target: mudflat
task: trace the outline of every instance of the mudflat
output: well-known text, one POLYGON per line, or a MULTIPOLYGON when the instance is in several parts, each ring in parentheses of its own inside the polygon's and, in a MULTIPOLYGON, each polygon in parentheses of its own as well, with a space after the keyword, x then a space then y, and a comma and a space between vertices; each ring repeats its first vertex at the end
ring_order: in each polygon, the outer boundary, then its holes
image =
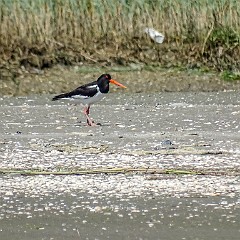
POLYGON ((171 239, 239 239, 240 203, 240 127, 240 98, 238 92, 200 93, 109 93, 106 98, 91 108, 91 117, 99 124, 95 127, 88 127, 82 111, 82 106, 69 104, 63 101, 51 102, 51 95, 39 95, 24 97, 2 97, 0 103, 1 120, 0 129, 0 240, 21 239, 171 239))
MULTIPOLYGON (((226 80, 223 73, 211 71, 206 72, 204 69, 191 69, 169 68, 151 67, 149 65, 146 71, 146 66, 139 64, 133 64, 125 67, 116 66, 108 67, 84 66, 65 67, 67 66, 58 65, 46 70, 40 70, 34 68, 20 71, 19 75, 15 77, 7 75, 1 79, 0 96, 9 95, 20 96, 36 94, 54 94, 69 91, 81 85, 95 80, 103 73, 110 73, 112 77, 128 87, 128 93, 147 93, 170 92, 197 92, 228 91, 232 90, 236 91, 240 91, 240 85, 238 80, 231 80, 231 74, 226 80)), ((118 88, 112 88, 112 91, 118 91, 118 88)))

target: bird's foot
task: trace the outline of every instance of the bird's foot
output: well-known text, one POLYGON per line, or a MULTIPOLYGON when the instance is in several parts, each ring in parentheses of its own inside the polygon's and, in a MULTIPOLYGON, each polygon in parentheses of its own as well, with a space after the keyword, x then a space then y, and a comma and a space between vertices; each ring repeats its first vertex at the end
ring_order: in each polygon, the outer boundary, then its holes
POLYGON ((93 120, 89 119, 87 119, 87 122, 88 126, 96 126, 96 125, 93 120))

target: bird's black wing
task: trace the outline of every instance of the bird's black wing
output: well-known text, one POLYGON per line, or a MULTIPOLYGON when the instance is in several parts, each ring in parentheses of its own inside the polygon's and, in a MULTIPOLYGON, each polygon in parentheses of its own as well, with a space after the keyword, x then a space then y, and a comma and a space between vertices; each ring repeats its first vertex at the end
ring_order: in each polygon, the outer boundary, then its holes
POLYGON ((95 81, 81 86, 70 92, 61 94, 56 96, 52 99, 53 101, 64 98, 80 98, 85 99, 91 97, 92 97, 98 92, 97 81, 95 81))

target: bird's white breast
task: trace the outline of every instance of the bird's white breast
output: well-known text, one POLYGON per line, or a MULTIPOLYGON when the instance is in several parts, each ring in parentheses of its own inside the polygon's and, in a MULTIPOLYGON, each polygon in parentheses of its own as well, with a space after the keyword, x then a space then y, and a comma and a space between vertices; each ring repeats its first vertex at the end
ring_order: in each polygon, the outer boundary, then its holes
POLYGON ((88 97, 84 99, 83 99, 82 103, 89 105, 90 105, 101 100, 105 95, 106 94, 104 94, 99 91, 92 97, 88 97))

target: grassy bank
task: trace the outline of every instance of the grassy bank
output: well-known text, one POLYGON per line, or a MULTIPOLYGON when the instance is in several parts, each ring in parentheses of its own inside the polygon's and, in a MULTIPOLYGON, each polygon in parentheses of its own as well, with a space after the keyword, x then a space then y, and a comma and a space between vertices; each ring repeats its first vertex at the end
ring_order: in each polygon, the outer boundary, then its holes
POLYGON ((0 4, 0 61, 1 79, 6 75, 5 70, 10 70, 12 78, 21 73, 21 66, 28 67, 47 68, 57 63, 74 64, 81 62, 94 63, 101 65, 117 64, 126 65, 130 62, 141 62, 145 64, 154 64, 169 67, 173 66, 204 67, 233 71, 240 69, 240 3, 236 0, 204 0, 200 1, 184 0, 161 0, 149 1, 140 0, 134 1, 120 0, 28 0, 2 0, 0 4), (151 41, 143 31, 145 27, 154 27, 166 36, 164 44, 158 45, 151 41))

